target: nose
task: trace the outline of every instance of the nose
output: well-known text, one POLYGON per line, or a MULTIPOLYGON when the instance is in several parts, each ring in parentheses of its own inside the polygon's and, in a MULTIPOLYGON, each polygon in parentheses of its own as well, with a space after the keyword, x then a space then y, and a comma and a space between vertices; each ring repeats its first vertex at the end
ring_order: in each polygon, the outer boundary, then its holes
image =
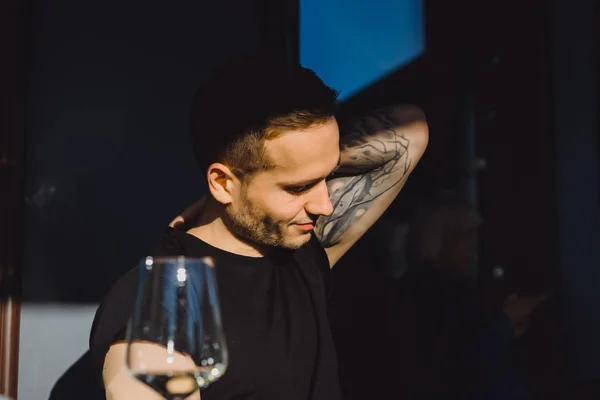
POLYGON ((306 212, 310 215, 321 216, 326 216, 330 215, 333 211, 333 205, 332 205, 327 186, 325 181, 321 181, 314 189, 309 195, 309 197, 305 207, 306 212))

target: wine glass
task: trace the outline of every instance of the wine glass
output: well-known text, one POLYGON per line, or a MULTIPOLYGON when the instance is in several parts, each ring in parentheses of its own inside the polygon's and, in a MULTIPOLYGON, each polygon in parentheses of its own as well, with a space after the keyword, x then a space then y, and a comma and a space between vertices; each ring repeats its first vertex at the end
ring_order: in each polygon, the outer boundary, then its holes
POLYGON ((156 258, 148 257, 140 265, 137 290, 133 313, 130 319, 126 337, 127 342, 126 365, 133 376, 150 387, 168 400, 177 400, 184 399, 199 389, 205 388, 222 376, 227 368, 228 356, 225 339, 222 331, 221 316, 213 260, 208 258, 164 257, 156 258))

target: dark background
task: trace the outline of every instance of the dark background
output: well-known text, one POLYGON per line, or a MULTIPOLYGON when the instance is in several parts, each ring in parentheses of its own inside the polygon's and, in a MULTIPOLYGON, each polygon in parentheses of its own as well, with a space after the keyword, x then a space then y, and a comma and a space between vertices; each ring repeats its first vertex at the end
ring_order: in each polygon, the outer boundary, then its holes
MULTIPOLYGON (((384 224, 405 220, 413 204, 425 194, 443 188, 471 191, 484 220, 480 253, 480 277, 482 292, 491 306, 508 290, 531 295, 554 287, 558 301, 553 336, 538 353, 561 382, 600 378, 599 250, 600 244, 598 157, 598 55, 597 8, 592 0, 511 2, 462 0, 442 3, 426 0, 426 51, 423 56, 341 104, 340 117, 348 117, 391 102, 408 102, 423 107, 430 123, 430 147, 397 202, 384 217, 384 224), (502 281, 492 279, 490 270, 501 265, 508 272, 502 281), (485 161, 485 169, 475 169, 475 157, 485 161)), ((176 213, 203 193, 200 176, 188 146, 188 102, 197 85, 214 65, 233 55, 267 46, 297 59, 297 1, 127 1, 79 2, 72 0, 38 0, 25 7, 27 37, 25 50, 27 131, 25 208, 26 224, 22 297, 25 302, 97 303, 118 276, 130 268, 176 213)), ((370 350, 393 378, 395 364, 372 342, 390 343, 393 313, 388 306, 392 278, 368 257, 382 243, 381 230, 373 229, 334 270, 333 322, 343 370, 352 370, 357 346, 373 346, 370 350)), ((355 384, 355 397, 360 397, 360 388, 377 387, 387 374, 355 384)))

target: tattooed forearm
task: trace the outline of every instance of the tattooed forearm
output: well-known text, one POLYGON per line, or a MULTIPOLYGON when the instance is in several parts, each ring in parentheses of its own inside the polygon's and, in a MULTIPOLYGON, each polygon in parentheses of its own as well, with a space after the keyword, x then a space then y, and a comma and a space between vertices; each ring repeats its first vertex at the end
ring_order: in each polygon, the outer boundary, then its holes
POLYGON ((319 218, 315 231, 325 248, 335 245, 354 222, 364 214, 375 199, 392 189, 406 178, 410 169, 409 146, 409 141, 398 128, 402 123, 390 112, 379 112, 356 122, 341 139, 341 161, 338 173, 343 174, 328 181, 329 194, 335 210, 330 216, 319 218))
POLYGON ((404 153, 408 147, 408 142, 399 142, 401 135, 396 129, 404 122, 395 108, 388 108, 354 121, 348 127, 342 127, 343 134, 340 142, 341 156, 340 173, 358 173, 372 170, 392 161, 400 153, 404 153))

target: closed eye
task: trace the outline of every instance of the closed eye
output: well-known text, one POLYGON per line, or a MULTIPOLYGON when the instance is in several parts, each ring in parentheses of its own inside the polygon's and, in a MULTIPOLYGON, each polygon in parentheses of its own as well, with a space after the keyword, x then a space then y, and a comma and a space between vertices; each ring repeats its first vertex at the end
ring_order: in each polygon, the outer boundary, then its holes
POLYGON ((304 193, 308 191, 313 187, 316 185, 314 184, 307 184, 309 185, 293 186, 288 186, 284 187, 284 190, 291 194, 295 195, 299 195, 304 193))

